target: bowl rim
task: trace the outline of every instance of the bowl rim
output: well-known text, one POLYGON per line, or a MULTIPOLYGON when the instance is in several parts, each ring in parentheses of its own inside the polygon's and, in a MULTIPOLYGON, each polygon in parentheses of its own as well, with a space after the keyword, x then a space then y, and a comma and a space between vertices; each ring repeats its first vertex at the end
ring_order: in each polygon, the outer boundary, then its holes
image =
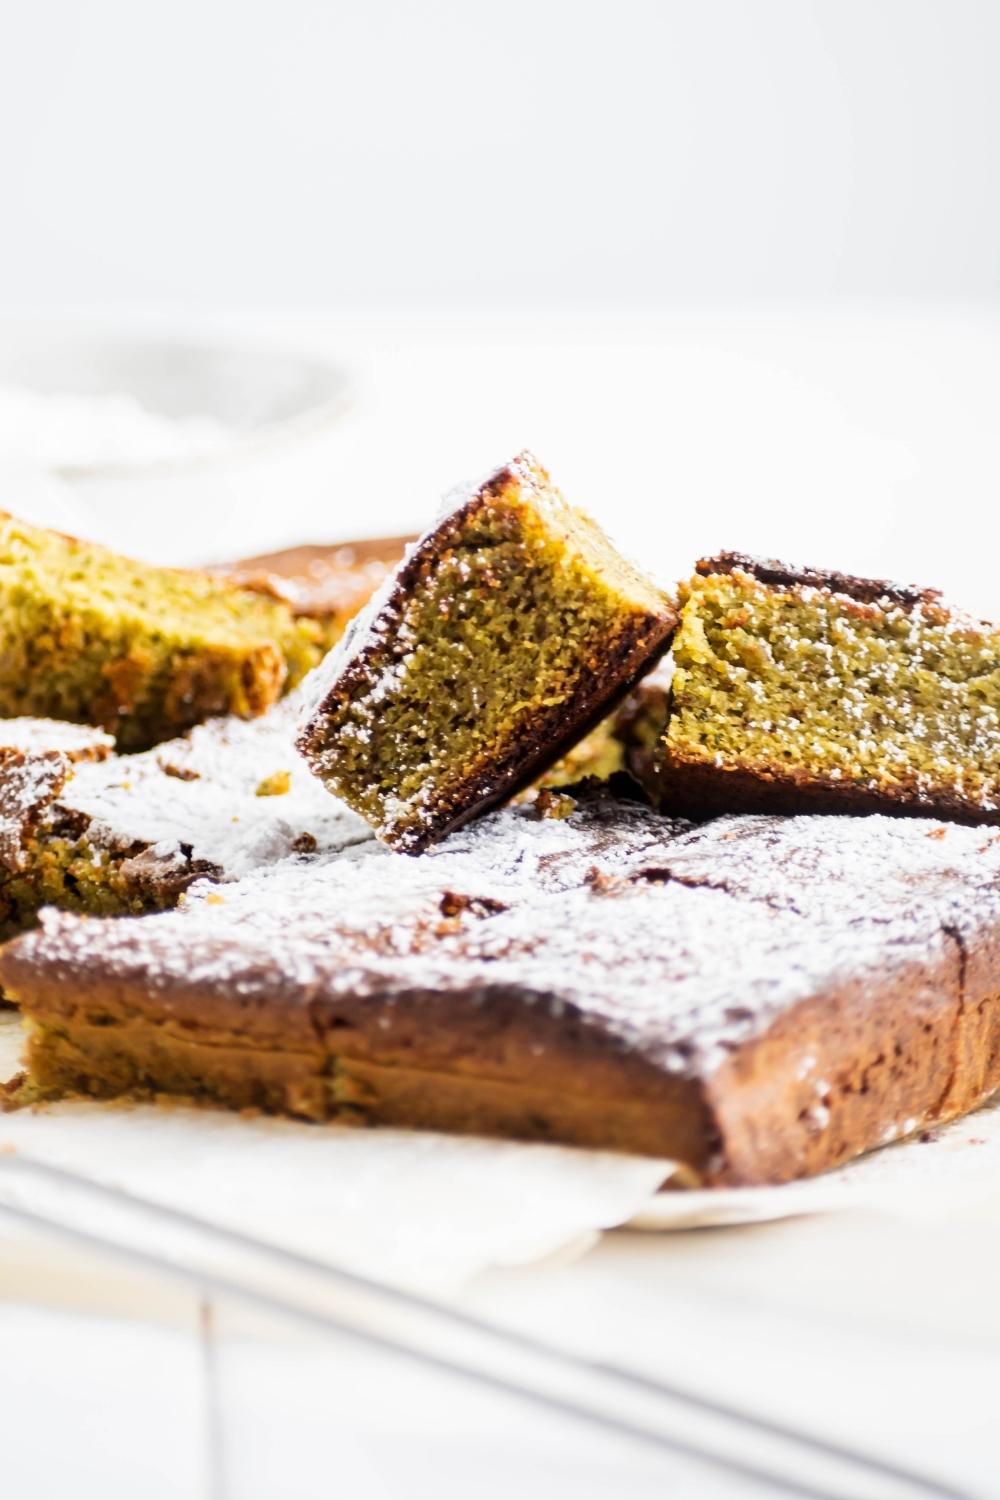
MULTIPOLYGON (((41 346, 48 344, 107 349, 114 347, 182 350, 195 356, 237 358, 243 355, 265 360, 298 361, 304 366, 325 370, 334 388, 333 393, 295 413, 262 422, 246 431, 232 431, 231 439, 221 447, 206 452, 144 460, 56 463, 46 466, 47 472, 70 484, 137 480, 217 471, 284 444, 317 433, 343 419, 356 403, 355 376, 343 360, 289 344, 285 347, 266 339, 256 340, 210 333, 174 333, 158 328, 108 322, 32 320, 2 319, 4 334, 17 330, 20 338, 31 338, 41 346)), ((167 415, 143 401, 144 410, 159 416, 167 415)), ((120 394, 135 395, 123 384, 120 394)))

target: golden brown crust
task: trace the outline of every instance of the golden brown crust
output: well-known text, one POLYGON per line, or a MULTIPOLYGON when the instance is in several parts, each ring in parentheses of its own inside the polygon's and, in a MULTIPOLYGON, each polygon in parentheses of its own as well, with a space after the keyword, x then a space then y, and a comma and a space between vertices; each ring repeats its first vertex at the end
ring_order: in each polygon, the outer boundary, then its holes
MULTIPOLYGON (((937 953, 874 986, 870 979, 856 979, 814 997, 778 1020, 753 1046, 734 1053, 707 1086, 723 1146, 716 1176, 718 1182, 745 1185, 782 1182, 831 1169, 880 1144, 971 1109, 1000 1086, 1000 1067, 990 1067, 975 1085, 967 1075, 962 1101, 950 1095, 963 1010, 959 956, 953 944, 943 944, 937 953), (803 1055, 813 1064, 803 1071, 803 1055), (896 1122, 887 1134, 885 1121, 896 1122)), ((991 998, 991 1010, 1000 1019, 1000 984, 991 998)))

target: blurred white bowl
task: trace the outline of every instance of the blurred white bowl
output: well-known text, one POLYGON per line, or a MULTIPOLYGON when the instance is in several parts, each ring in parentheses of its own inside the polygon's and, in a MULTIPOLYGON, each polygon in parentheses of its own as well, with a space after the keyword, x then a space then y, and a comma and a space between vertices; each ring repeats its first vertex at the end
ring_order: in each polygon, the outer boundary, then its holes
MULTIPOLYGON (((343 367, 325 360, 256 348, 178 341, 158 337, 20 328, 0 331, 0 462, 10 471, 44 470, 63 487, 66 504, 82 534, 159 562, 181 564, 233 557, 265 549, 299 530, 303 539, 333 537, 344 530, 329 497, 329 467, 323 456, 350 402, 351 382, 343 367)), ((17 511, 17 484, 8 478, 1 503, 17 511)))

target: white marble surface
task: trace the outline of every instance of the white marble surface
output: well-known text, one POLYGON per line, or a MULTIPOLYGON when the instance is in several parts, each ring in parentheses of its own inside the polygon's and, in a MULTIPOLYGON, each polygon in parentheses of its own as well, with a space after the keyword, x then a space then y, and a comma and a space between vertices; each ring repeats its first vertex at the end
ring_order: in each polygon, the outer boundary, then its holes
MULTIPOLYGON (((239 336, 327 352, 357 369, 357 403, 317 451, 243 477, 212 518, 179 508, 169 517, 177 550, 238 553, 302 538, 411 528, 425 520, 442 488, 529 442, 568 490, 669 575, 721 545, 789 554, 801 560, 942 583, 980 610, 992 609, 1000 479, 1000 327, 994 315, 970 310, 924 316, 904 312, 513 320, 246 318, 239 336)), ((21 1238, 0 1229, 0 1460, 9 1492, 101 1496, 208 1496, 236 1500, 325 1496, 346 1479, 355 1496, 585 1495, 739 1496, 733 1481, 636 1451, 355 1353, 217 1305, 206 1322, 200 1295, 128 1280, 128 1313, 99 1293, 107 1273, 80 1257, 71 1300, 21 1238)), ((613 1355, 900 1457, 987 1497, 1000 1492, 993 1434, 1000 1362, 1000 1323, 992 1290, 1000 1239, 997 1200, 952 1220, 915 1222, 872 1212, 667 1236, 613 1234, 576 1262, 487 1274, 455 1295, 490 1315, 613 1355)))

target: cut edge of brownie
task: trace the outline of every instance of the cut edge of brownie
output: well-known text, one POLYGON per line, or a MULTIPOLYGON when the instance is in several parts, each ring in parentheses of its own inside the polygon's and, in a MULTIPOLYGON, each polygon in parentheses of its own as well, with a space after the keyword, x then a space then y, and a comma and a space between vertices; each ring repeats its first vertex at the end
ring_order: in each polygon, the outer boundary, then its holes
POLYGON ((513 745, 509 757, 491 763, 486 770, 460 784, 450 796, 441 798, 437 804, 427 804, 433 821, 426 831, 417 832, 395 846, 416 855, 472 820, 531 786, 598 725, 625 699, 648 669, 649 657, 644 654, 637 665, 634 652, 613 664, 619 685, 612 698, 586 690, 565 704, 539 717, 528 733, 513 745))
MULTIPOLYGON (((245 1024, 210 989, 163 991, 164 1013, 150 1020, 138 989, 110 980, 95 984, 76 1006, 67 1006, 64 984, 48 1006, 29 959, 23 963, 15 942, 3 957, 2 973, 16 1000, 23 980, 34 989, 26 1016, 26 1071, 0 1093, 0 1107, 10 1109, 66 1098, 155 1100, 167 1099, 282 1115, 318 1123, 373 1124, 544 1142, 666 1158, 700 1177, 708 1175, 720 1150, 702 1080, 665 1070, 586 1029, 538 1013, 540 998, 486 981, 470 995, 394 995, 392 1043, 376 1031, 381 1006, 373 999, 371 1025, 356 1026, 338 1005, 318 1001, 297 1017, 294 1037, 280 1035, 286 1011, 267 1016, 267 1005, 248 1007, 245 1024), (466 1056, 450 1058, 451 1038, 437 1057, 426 1060, 428 1005, 465 1014, 454 1034, 471 1042, 466 1056), (504 1061, 474 1057, 477 1048, 502 1047, 504 1061), (178 1015, 170 1016, 172 999, 180 1004, 178 1015)), ((436 1019, 431 1032, 436 1037, 445 1023, 436 1019)))

